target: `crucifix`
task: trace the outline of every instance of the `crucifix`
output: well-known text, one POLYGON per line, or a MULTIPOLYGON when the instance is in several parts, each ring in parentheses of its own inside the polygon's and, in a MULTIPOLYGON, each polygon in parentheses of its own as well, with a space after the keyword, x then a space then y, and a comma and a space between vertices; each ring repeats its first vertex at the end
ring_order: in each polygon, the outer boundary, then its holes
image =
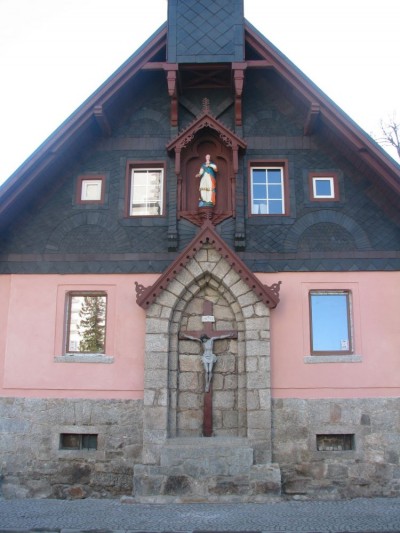
POLYGON ((186 331, 180 333, 179 338, 193 340, 201 343, 203 352, 201 358, 203 363, 205 374, 204 408, 203 421, 203 434, 206 438, 212 436, 212 379, 213 365, 217 362, 217 358, 213 352, 214 341, 229 338, 237 338, 237 330, 214 330, 213 325, 215 318, 213 315, 213 306, 212 301, 204 300, 203 305, 202 323, 205 325, 201 331, 186 331))

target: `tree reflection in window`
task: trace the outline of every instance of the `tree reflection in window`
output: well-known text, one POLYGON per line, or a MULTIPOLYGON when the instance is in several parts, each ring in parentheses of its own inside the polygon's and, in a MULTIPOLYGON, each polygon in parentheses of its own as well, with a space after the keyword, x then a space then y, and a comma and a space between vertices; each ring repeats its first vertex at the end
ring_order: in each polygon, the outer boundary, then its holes
POLYGON ((68 353, 105 353, 106 312, 107 298, 105 293, 70 293, 68 303, 67 345, 66 349, 68 353))

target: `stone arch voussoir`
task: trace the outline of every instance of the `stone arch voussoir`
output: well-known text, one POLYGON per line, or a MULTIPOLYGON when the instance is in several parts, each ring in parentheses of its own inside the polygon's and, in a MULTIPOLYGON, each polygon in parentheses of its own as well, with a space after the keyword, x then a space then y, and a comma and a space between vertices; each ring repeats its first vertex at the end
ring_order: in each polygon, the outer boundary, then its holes
POLYGON ((143 460, 145 464, 159 464, 162 446, 168 438, 176 435, 170 409, 176 405, 175 390, 171 384, 177 370, 178 336, 182 314, 189 302, 207 285, 225 297, 234 314, 238 331, 238 358, 241 358, 240 389, 241 428, 240 437, 244 436, 257 447, 258 443, 262 443, 263 454, 255 461, 264 462, 270 460, 271 448, 271 422, 269 314, 270 310, 221 254, 211 244, 205 244, 197 252, 179 271, 171 281, 166 280, 166 285, 155 301, 147 310, 145 356, 144 401, 144 441, 143 460))

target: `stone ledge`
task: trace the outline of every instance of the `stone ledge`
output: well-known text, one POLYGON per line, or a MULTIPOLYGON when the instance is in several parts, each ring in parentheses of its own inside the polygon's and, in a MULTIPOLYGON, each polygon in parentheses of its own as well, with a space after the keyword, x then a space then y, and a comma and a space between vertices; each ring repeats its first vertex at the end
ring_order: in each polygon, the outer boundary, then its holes
POLYGON ((308 364, 329 363, 360 363, 363 361, 363 357, 359 355, 328 355, 324 356, 310 355, 304 357, 304 363, 308 364))
POLYGON ((168 438, 164 443, 165 448, 169 447, 186 446, 198 446, 202 448, 208 446, 214 448, 218 446, 227 446, 231 447, 240 446, 249 446, 250 441, 245 437, 225 437, 184 437, 168 438))
POLYGON ((114 362, 114 357, 105 355, 95 354, 83 354, 85 355, 80 354, 72 355, 67 354, 62 356, 54 356, 54 363, 97 363, 110 364, 114 362))

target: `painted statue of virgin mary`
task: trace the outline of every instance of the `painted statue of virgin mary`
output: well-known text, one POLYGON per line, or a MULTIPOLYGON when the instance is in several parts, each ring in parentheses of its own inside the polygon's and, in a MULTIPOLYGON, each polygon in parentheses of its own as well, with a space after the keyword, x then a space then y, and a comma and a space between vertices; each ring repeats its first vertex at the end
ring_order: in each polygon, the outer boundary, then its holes
POLYGON ((201 178, 199 188, 200 197, 199 202, 199 207, 214 207, 216 202, 216 179, 217 165, 211 162, 209 153, 208 155, 207 153, 205 163, 203 163, 198 174, 197 173, 196 178, 201 178))

